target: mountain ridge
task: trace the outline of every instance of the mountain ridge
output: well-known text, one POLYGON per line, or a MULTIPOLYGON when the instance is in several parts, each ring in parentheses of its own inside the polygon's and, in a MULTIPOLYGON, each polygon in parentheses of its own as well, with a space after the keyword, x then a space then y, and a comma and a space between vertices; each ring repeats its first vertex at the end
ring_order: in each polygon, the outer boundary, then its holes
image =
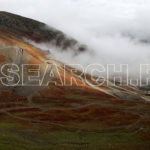
POLYGON ((13 14, 6 12, 0 12, 0 30, 4 30, 8 32, 9 31, 18 35, 20 38, 25 37, 36 42, 46 42, 58 47, 59 47, 63 50, 65 50, 69 48, 72 49, 74 49, 75 53, 81 52, 87 50, 87 47, 83 44, 81 44, 76 40, 72 38, 70 38, 65 34, 61 31, 55 29, 51 27, 50 27, 44 23, 28 18, 13 14))

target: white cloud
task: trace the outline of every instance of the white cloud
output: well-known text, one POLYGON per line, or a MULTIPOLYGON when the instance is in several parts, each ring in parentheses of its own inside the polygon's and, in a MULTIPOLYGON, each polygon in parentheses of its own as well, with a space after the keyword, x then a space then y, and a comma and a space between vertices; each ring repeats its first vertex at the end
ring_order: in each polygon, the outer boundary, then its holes
POLYGON ((73 59, 71 54, 64 52, 64 55, 61 53, 55 53, 60 60, 73 63, 77 61, 84 65, 89 63, 96 62, 105 64, 108 63, 126 63, 130 64, 134 69, 136 64, 143 63, 150 63, 149 57, 150 55, 150 45, 139 42, 139 40, 150 40, 150 0, 91 0, 29 0, 0 0, 0 9, 6 11, 15 13, 42 21, 49 25, 61 30, 80 41, 87 44, 92 50, 94 54, 85 53, 74 58, 73 59), (67 56, 66 60, 63 56, 67 56), (134 39, 130 38, 134 36, 134 39))

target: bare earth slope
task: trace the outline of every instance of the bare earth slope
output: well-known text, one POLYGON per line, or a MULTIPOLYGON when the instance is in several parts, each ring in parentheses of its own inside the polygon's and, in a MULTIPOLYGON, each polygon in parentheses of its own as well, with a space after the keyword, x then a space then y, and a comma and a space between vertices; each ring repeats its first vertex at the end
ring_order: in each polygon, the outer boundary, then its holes
MULTIPOLYGON (((27 33, 32 32, 28 28, 28 24, 33 24, 32 21, 22 17, 2 12, 1 11, 0 16, 0 65, 1 69, 4 64, 17 64, 21 68, 22 64, 31 64, 26 69, 39 69, 32 65, 40 65, 40 79, 41 79, 47 65, 51 65, 53 66, 52 70, 55 76, 50 79, 47 75, 44 82, 51 81, 47 86, 29 86, 29 84, 33 84, 34 82, 29 82, 27 76, 33 76, 32 72, 24 71, 24 83, 28 85, 24 86, 14 86, 12 87, 4 86, 1 81, 0 90, 0 149, 5 150, 24 150, 28 149, 33 150, 128 150, 150 150, 150 106, 149 97, 146 97, 142 91, 134 87, 118 86, 113 86, 107 87, 105 83, 103 86, 96 87, 92 86, 92 82, 89 75, 80 75, 80 71, 72 72, 73 68, 67 66, 64 70, 64 64, 56 60, 51 56, 50 60, 44 52, 23 41, 22 37, 31 37, 27 33), (14 23, 19 24, 20 30, 16 27, 16 31, 9 26, 6 26, 6 22, 2 19, 5 14, 15 27, 14 23), (55 82, 60 83, 59 74, 63 82, 64 80, 69 84, 73 77, 73 82, 72 86, 55 86, 55 82), (88 83, 84 81, 84 76, 87 76, 88 83), (22 29, 22 25, 26 24, 26 29, 22 29), (58 70, 52 65, 56 64, 58 68, 58 70), (77 80, 78 86, 75 84, 77 80), (26 34, 23 30, 26 30, 26 34)), ((37 34, 35 39, 39 39, 41 37, 47 39, 37 27, 39 35, 37 34)), ((20 69, 17 74, 22 75, 22 71, 20 69)), ((41 23, 36 22, 38 27, 41 23)), ((1 72, 0 77, 4 77, 1 72)), ((18 83, 21 84, 22 80, 18 83)), ((49 38, 52 38, 49 34, 49 38)), ((32 40, 33 35, 31 35, 32 40)))

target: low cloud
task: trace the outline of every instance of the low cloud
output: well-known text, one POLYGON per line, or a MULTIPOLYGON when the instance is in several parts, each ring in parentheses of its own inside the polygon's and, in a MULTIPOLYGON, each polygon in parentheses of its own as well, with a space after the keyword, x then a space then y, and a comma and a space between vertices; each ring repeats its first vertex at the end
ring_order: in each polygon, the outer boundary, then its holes
POLYGON ((0 0, 0 6, 1 10, 12 12, 44 22, 53 27, 62 31, 72 37, 76 39, 80 42, 87 45, 89 47, 90 51, 79 54, 81 55, 74 56, 70 50, 61 52, 57 50, 57 48, 51 46, 45 43, 37 46, 45 47, 43 49, 48 49, 57 59, 65 63, 75 63, 77 62, 85 66, 92 63, 99 63, 105 65, 109 63, 118 64, 130 64, 132 74, 136 74, 139 70, 139 64, 150 64, 150 16, 149 18, 150 10, 150 0, 92 0, 81 0, 83 1, 75 0, 43 0, 25 0, 27 1, 14 0, 10 1, 6 0, 0 0))

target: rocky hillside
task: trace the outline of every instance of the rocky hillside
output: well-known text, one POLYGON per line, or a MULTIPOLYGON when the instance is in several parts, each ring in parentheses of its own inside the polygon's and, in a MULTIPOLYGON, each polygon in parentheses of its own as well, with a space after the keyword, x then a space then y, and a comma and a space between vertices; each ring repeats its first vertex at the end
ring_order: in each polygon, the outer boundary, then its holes
MULTIPOLYGON (((53 59, 52 55, 50 60, 45 52, 23 41, 22 37, 33 39, 39 41, 47 40, 46 35, 49 37, 48 42, 52 41, 52 37, 49 29, 48 34, 45 29, 41 29, 41 26, 45 27, 45 25, 36 21, 7 13, 1 11, 0 18, 0 66, 1 70, 0 75, 0 142, 0 149, 5 150, 18 150, 74 150, 121 150, 150 150, 150 108, 149 95, 145 95, 145 93, 135 87, 130 86, 110 85, 109 88, 105 82, 102 86, 92 86, 96 81, 91 80, 91 76, 87 74, 81 74, 81 72, 69 66, 64 67, 63 63, 53 59), (48 85, 46 85, 37 86, 39 80, 48 85), (22 71, 22 65, 25 64, 28 66, 22 71), (48 75, 44 76, 47 66, 51 66, 47 68, 48 75), (18 77, 12 70, 16 72, 20 78, 18 83, 18 77), (49 73, 53 73, 53 76, 49 77, 49 73), (66 85, 61 85, 62 80, 66 85), (34 76, 38 80, 32 80, 34 76), (19 68, 11 65, 16 64, 19 68), (85 75, 88 82, 84 80, 85 75), (4 68, 3 68, 6 64, 10 64, 4 68), (72 82, 72 86, 67 86, 72 82), (39 74, 36 73, 39 68, 39 74), (21 86, 23 82, 25 86, 21 86)), ((52 29, 51 32, 62 35, 65 35, 52 29)), ((58 40, 56 35, 54 39, 58 40)))

